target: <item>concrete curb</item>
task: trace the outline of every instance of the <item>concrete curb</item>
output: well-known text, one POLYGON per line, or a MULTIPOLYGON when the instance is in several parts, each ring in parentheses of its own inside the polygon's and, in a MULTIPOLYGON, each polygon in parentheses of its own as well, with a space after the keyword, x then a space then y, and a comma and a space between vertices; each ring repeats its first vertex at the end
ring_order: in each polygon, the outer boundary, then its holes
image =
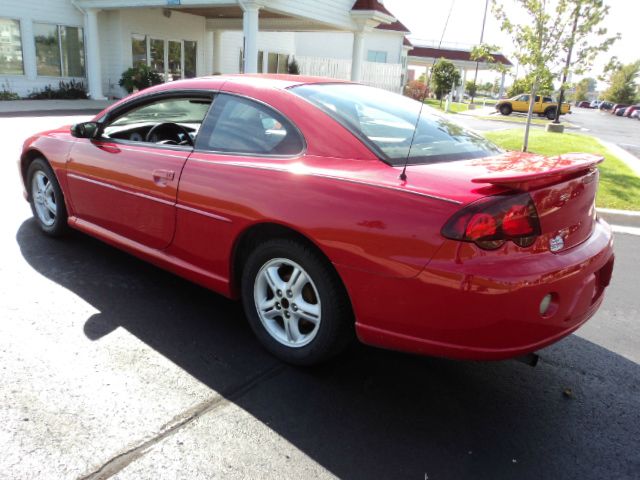
POLYGON ((599 215, 611 225, 618 225, 626 227, 640 228, 640 211, 632 211, 612 209, 598 208, 597 211, 599 215))
POLYGON ((619 158, 638 176, 640 176, 640 159, 621 147, 613 143, 599 139, 596 137, 594 137, 606 148, 614 155, 619 158))

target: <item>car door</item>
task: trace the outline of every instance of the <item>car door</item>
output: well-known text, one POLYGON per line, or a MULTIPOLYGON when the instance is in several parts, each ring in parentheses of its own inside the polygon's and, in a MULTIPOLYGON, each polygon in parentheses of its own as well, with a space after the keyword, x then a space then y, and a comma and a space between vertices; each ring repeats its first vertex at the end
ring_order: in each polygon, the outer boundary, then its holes
POLYGON ((530 96, 525 94, 526 95, 521 95, 514 100, 512 102, 512 110, 518 112, 527 111, 530 96))
POLYGON ((170 250, 173 254, 222 278, 229 278, 229 257, 234 240, 250 219, 260 217, 260 211, 269 211, 272 207, 266 204, 256 205, 252 200, 279 196, 286 185, 285 178, 289 176, 288 165, 299 160, 304 151, 305 144, 302 135, 290 120, 269 106, 253 99, 229 93, 218 94, 197 138, 195 151, 186 162, 180 182, 177 207, 177 230, 170 250))
POLYGON ((69 191, 74 214, 78 219, 92 224, 151 248, 162 249, 170 245, 175 229, 175 209, 179 178, 186 160, 193 150, 193 141, 211 102, 211 93, 173 92, 136 99, 113 112, 101 123, 99 136, 93 139, 79 139, 72 148, 66 165, 69 191))

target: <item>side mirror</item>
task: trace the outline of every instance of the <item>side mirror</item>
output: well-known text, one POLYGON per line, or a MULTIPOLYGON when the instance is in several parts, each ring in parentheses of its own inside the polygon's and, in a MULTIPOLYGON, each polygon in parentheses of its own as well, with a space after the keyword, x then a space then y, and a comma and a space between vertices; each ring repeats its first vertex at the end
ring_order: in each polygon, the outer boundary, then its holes
POLYGON ((70 130, 72 136, 78 138, 93 138, 97 136, 99 130, 99 126, 97 122, 84 122, 73 125, 70 130))

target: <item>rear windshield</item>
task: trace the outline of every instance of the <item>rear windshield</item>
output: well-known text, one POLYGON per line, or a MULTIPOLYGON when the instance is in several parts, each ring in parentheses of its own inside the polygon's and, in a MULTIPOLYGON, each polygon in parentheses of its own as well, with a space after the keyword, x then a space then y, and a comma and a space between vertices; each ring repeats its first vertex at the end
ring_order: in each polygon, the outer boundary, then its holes
POLYGON ((425 164, 484 157, 501 153, 500 149, 482 137, 461 127, 437 114, 435 110, 425 105, 422 110, 414 138, 414 132, 420 109, 420 102, 383 90, 355 84, 313 84, 293 87, 290 91, 306 99, 326 112, 359 137, 384 160, 395 166, 403 165, 408 157, 408 164, 425 164))

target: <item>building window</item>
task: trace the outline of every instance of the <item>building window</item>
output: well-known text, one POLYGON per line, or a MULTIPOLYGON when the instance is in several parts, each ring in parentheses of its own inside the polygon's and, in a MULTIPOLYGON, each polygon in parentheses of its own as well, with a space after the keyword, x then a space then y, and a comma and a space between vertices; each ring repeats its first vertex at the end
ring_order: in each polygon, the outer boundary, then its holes
MULTIPOLYGON (((257 73, 263 73, 264 69, 264 51, 258 51, 257 58, 257 73)), ((240 49, 239 62, 238 68, 240 73, 244 73, 244 53, 243 49, 240 49)))
POLYGON ((177 80, 182 78, 182 43, 178 41, 168 41, 168 77, 169 81, 177 80))
POLYGON ((164 75, 165 73, 164 50, 165 52, 165 41, 157 39, 150 39, 150 61, 149 66, 159 74, 164 75))
POLYGON ((69 77, 83 77, 85 73, 84 70, 85 61, 84 54, 84 44, 83 29, 78 27, 70 27, 60 26, 60 38, 62 57, 61 55, 62 67, 62 76, 69 77))
POLYGON ((289 55, 285 54, 271 53, 271 51, 268 55, 268 66, 267 73, 288 73, 288 65, 289 55))
POLYGON ((73 27, 40 23, 34 23, 34 35, 35 39, 37 75, 45 76, 84 77, 84 46, 83 29, 79 27, 73 27))
POLYGON ((132 34, 132 63, 134 67, 140 65, 145 65, 148 63, 147 52, 147 37, 144 35, 132 34))
POLYGON ((149 38, 148 36, 139 34, 133 34, 131 38, 132 46, 132 66, 147 64, 152 69, 161 75, 168 81, 177 80, 183 78, 192 78, 196 76, 197 72, 197 41, 190 41, 168 40, 149 38))
POLYGON ((379 51, 369 50, 367 54, 367 61, 371 62, 382 63, 386 63, 387 61, 387 52, 383 51, 379 51))
POLYGON ((197 42, 193 41, 184 41, 184 78, 191 78, 196 77, 197 73, 197 42))
POLYGON ((264 51, 259 51, 258 54, 258 66, 257 64, 258 69, 258 73, 263 73, 264 51))
POLYGON ((20 75, 24 74, 20 25, 18 20, 0 18, 0 74, 20 75))

